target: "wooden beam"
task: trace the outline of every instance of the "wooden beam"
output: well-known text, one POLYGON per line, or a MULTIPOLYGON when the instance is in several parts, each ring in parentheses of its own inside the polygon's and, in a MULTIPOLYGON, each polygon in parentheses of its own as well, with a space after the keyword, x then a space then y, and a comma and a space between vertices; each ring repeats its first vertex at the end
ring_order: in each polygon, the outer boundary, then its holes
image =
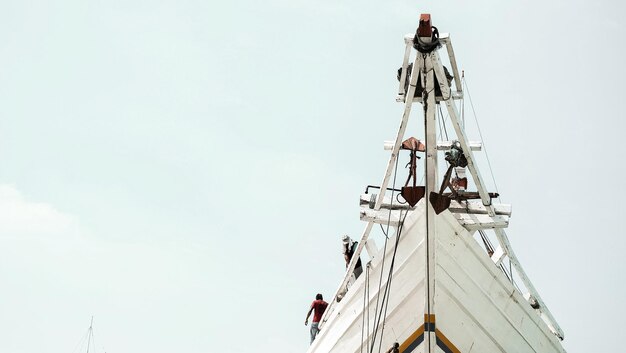
MULTIPOLYGON (((435 92, 435 73, 437 70, 434 66, 439 64, 435 62, 436 50, 424 56, 423 66, 420 67, 422 82, 426 102, 422 104, 425 110, 424 115, 426 148, 425 159, 425 173, 426 193, 427 197, 432 192, 438 192, 438 153, 436 148, 437 112, 435 92)), ((425 264, 426 270, 425 286, 426 298, 426 302, 425 315, 434 315, 436 312, 435 292, 436 260, 436 236, 437 232, 436 215, 433 205, 427 201, 426 218, 425 264)), ((425 332, 425 341, 429 342, 428 346, 430 351, 430 347, 435 347, 435 337, 433 332, 429 332, 427 337, 425 332)))
MULTIPOLYGON (((500 215, 490 216, 484 213, 451 212, 454 216, 464 228, 470 231, 473 231, 481 229, 487 229, 504 228, 508 227, 509 219, 509 215, 500 215)), ((389 210, 389 209, 374 210, 367 207, 361 207, 360 212, 360 219, 363 221, 386 225, 388 223, 392 226, 396 227, 399 226, 407 211, 411 211, 412 210, 400 209, 389 210)))
MULTIPOLYGON (((437 150, 450 150, 452 145, 455 141, 438 141, 437 144, 437 150)), ((474 151, 481 151, 482 149, 482 142, 480 141, 468 141, 471 150, 474 151)))
MULTIPOLYGON (((394 210, 399 209, 412 209, 409 204, 405 201, 399 193, 395 193, 393 197, 393 202, 391 202, 391 196, 385 196, 381 204, 381 209, 390 209, 394 210)), ((372 194, 361 194, 360 199, 360 206, 370 207, 371 205, 372 194)))
POLYGON ((462 94, 461 76, 460 77, 456 59, 450 37, 448 33, 441 33, 440 36, 440 41, 446 45, 446 49, 452 69, 454 77, 455 85, 456 89, 462 94))
MULTIPOLYGON (((450 205, 449 210, 453 213, 459 213, 482 214, 489 214, 489 210, 483 205, 481 201, 475 200, 469 200, 460 202, 453 200, 450 205)), ((512 212, 512 208, 510 204, 492 204, 495 215, 503 215, 510 216, 512 212)))
MULTIPOLYGON (((408 40, 405 37, 405 51, 403 61, 399 83, 398 97, 404 97, 406 92, 405 91, 405 85, 408 63, 412 46, 412 39, 408 40)), ((399 100, 402 101, 404 100, 399 100)))
MULTIPOLYGON (((450 92, 450 97, 454 100, 459 100, 463 98, 463 92, 454 90, 450 92)), ((439 102, 443 101, 448 100, 448 97, 436 96, 436 101, 439 102)), ((418 96, 417 97, 413 97, 413 102, 416 103, 421 103, 422 101, 422 97, 418 96)))
POLYGON ((490 216, 486 214, 453 213, 454 217, 458 220, 460 224, 468 230, 473 231, 471 230, 487 229, 504 228, 508 227, 509 220, 509 216, 504 215, 500 215, 490 216))
MULTIPOLYGON (((371 222, 384 225, 388 224, 395 227, 399 226, 400 222, 400 210, 375 210, 364 207, 360 208, 360 218, 362 221, 371 222)), ((402 216, 408 212, 408 210, 402 210, 402 216)))
POLYGON ((442 99, 445 100, 451 98, 451 90, 448 84, 448 80, 445 74, 445 72, 437 51, 435 51, 430 54, 436 79, 442 94, 442 99))
MULTIPOLYGON (((455 141, 437 141, 437 150, 450 150, 452 145, 455 141)), ((482 142, 478 141, 469 141, 469 144, 472 151, 481 151, 482 149, 482 142)), ((394 141, 384 141, 384 150, 392 150, 394 145, 394 141)))
MULTIPOLYGON (((460 201, 452 200, 449 209, 453 213, 485 214, 489 213, 488 209, 479 200, 472 200, 460 201)), ((414 207, 410 207, 399 194, 395 194, 392 203, 390 196, 386 196, 381 203, 381 209, 390 210, 399 210, 414 209, 414 207)), ((494 204, 493 207, 496 215, 503 215, 510 216, 512 212, 512 208, 510 204, 494 204)), ((360 199, 360 205, 368 209, 371 203, 372 194, 361 194, 360 199)))
POLYGON ((492 256, 491 257, 492 261, 494 262, 496 266, 499 266, 504 258, 504 257, 506 254, 503 247, 501 246, 499 246, 494 252, 492 256))

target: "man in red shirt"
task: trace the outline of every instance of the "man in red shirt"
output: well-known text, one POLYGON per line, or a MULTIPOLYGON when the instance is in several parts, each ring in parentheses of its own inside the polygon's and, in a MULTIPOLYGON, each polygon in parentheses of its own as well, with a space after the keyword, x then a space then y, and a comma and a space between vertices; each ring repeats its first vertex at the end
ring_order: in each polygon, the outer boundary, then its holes
POLYGON ((325 310, 328 305, 328 303, 323 300, 322 294, 316 294, 316 300, 312 302, 311 307, 307 314, 305 321, 305 326, 307 325, 310 314, 314 311, 314 315, 310 330, 310 335, 311 343, 313 342, 316 336, 319 331, 319 322, 325 310))

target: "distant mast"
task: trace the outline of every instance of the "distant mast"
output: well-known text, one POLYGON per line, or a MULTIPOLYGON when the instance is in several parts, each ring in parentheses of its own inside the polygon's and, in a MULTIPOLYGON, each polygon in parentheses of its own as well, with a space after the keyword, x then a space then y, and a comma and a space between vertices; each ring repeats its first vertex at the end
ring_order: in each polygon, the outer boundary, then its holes
POLYGON ((88 330, 87 343, 87 351, 85 352, 89 353, 90 347, 90 345, 93 340, 93 317, 92 315, 90 325, 88 330))

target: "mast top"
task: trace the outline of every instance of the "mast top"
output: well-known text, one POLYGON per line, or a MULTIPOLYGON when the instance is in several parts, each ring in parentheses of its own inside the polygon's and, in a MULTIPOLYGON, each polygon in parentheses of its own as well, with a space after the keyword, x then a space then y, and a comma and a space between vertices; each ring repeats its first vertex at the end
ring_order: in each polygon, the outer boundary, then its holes
POLYGON ((430 38, 432 34, 431 14, 421 14, 420 17, 417 33, 419 37, 426 37, 430 38))

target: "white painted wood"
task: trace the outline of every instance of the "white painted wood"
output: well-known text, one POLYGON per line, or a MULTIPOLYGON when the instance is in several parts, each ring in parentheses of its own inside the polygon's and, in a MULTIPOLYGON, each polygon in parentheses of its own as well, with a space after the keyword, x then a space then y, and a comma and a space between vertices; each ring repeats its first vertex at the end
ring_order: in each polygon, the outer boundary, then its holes
MULTIPOLYGON (((399 225, 400 221, 400 211, 392 210, 387 210, 383 209, 379 210, 375 210, 367 208, 361 208, 360 213, 360 220, 362 221, 371 222, 384 225, 388 224, 395 227, 399 225)), ((402 211, 403 214, 408 211, 402 211)))
POLYGON ((538 302, 536 298, 530 293, 526 293, 525 295, 524 293, 524 298, 528 301, 532 308, 533 307, 540 307, 538 302))
POLYGON ((375 242, 374 239, 368 238, 365 245, 366 250, 371 261, 374 257, 378 252, 379 251, 375 242))
POLYGON ((399 83, 399 91, 398 96, 400 96, 404 97, 405 91, 405 83, 409 59, 411 52, 412 45, 412 41, 407 42, 406 40, 405 42, 405 51, 404 55, 403 60, 401 75, 399 83))
MULTIPOLYGON (((518 352, 565 353, 559 342, 537 312, 509 281, 504 274, 488 256, 467 230, 462 227, 450 212, 445 211, 436 217, 437 229, 436 245, 438 254, 436 263, 435 300, 437 304, 436 327, 462 352, 518 352)), ((395 261, 387 311, 381 345, 384 351, 395 342, 402 343, 424 323, 425 291, 425 209, 426 203, 423 199, 406 218, 395 261)), ((368 351, 364 343, 373 338, 373 321, 377 298, 383 296, 394 248, 395 234, 391 234, 384 254, 380 252, 372 262, 369 272, 370 294, 364 302, 365 280, 366 272, 355 281, 340 302, 328 307, 321 324, 321 332, 309 348, 308 353, 359 353, 368 351)), ((425 342, 412 352, 424 352, 425 342)), ((382 328, 378 330, 377 337, 381 337, 382 328)), ((441 352, 438 348, 432 352, 441 352)))
MULTIPOLYGON (((455 141, 437 141, 437 150, 443 151, 448 150, 450 150, 452 145, 455 141)), ((481 151, 482 149, 482 142, 480 141, 469 141, 469 144, 472 151, 481 151)), ((392 150, 394 145, 394 141, 384 141, 384 150, 392 150)))
MULTIPOLYGON (((452 213, 488 214, 488 209, 482 204, 480 200, 474 200, 460 201, 452 200, 449 209, 452 213)), ((383 199, 380 211, 390 209, 394 210, 401 209, 412 209, 404 200, 401 195, 396 192, 393 197, 393 202, 391 202, 391 195, 387 196, 383 199)), ((510 216, 512 212, 512 207, 508 204, 493 204, 493 209, 496 215, 505 215, 510 216)), ((365 208, 369 208, 372 194, 362 194, 360 197, 360 205, 365 208)))
MULTIPOLYGON (((458 100, 463 98, 463 92, 454 90, 452 91, 451 92, 451 98, 454 100, 458 100)), ((413 98, 413 102, 416 103, 421 103, 423 99, 419 96, 413 98)), ((445 99, 441 97, 436 97, 436 101, 439 102, 447 100, 447 98, 445 99)), ((396 101, 403 101, 405 97, 402 97, 402 100, 398 100, 396 97, 396 101)))
MULTIPOLYGON (((437 149, 442 151, 449 150, 450 150, 452 145, 455 141, 438 141, 437 144, 437 149)), ((471 150, 474 151, 481 151, 482 149, 482 142, 480 141, 468 141, 471 150)))
MULTIPOLYGON (((490 216, 487 214, 459 212, 454 212, 454 214, 457 219, 466 229, 471 231, 481 229, 486 229, 503 228, 508 226, 509 216, 505 215, 500 215, 490 216)), ((398 209, 392 210, 386 209, 374 210, 367 207, 362 207, 360 210, 360 219, 363 221, 386 225, 388 223, 394 227, 399 225, 400 221, 407 211, 406 209, 398 209)))
MULTIPOLYGON (((425 200, 427 200, 431 192, 438 192, 438 154, 436 146, 437 127, 435 89, 436 56, 436 51, 423 56, 424 60, 420 68, 422 81, 424 105, 425 136, 426 144, 425 180, 426 188, 425 200)), ((427 206, 426 217, 426 256, 425 260, 426 272, 426 307, 425 314, 430 316, 437 312, 435 298, 435 276, 436 252, 435 242, 437 233, 436 216, 433 206, 430 202, 426 202, 427 206)), ((429 351, 436 346, 436 337, 431 331, 425 334, 425 342, 429 347, 429 351)), ((449 90, 447 95, 449 98, 449 90)))
MULTIPOLYGON (((460 202, 453 200, 451 202, 449 210, 454 213, 465 212, 463 213, 478 214, 489 214, 488 208, 484 206, 480 200, 469 200, 460 202)), ((512 208, 510 204, 492 204, 493 208, 496 215, 505 215, 510 216, 512 212, 512 208)))
POLYGON ((506 253, 503 247, 502 246, 498 246, 491 257, 492 261, 494 262, 496 266, 499 266, 506 255, 506 253))
POLYGON ((442 64, 437 51, 433 51, 430 55, 432 61, 434 72, 442 94, 442 99, 445 100, 450 99, 451 95, 451 90, 449 85, 448 87, 448 81, 444 71, 443 64, 442 64))
POLYGON ((438 300, 437 327, 463 352, 564 352, 559 340, 551 333, 549 328, 530 305, 469 233, 461 228, 450 213, 444 211, 438 219, 450 227, 440 225, 437 239, 438 252, 445 255, 438 256, 436 301, 438 300))
POLYGON ((456 90, 462 94, 462 90, 461 79, 458 68, 452 44, 451 39, 447 33, 445 39, 440 36, 440 40, 446 45, 446 49, 452 69, 453 73, 456 90))
MULTIPOLYGON (((440 33, 439 35, 439 39, 442 43, 443 44, 447 44, 445 43, 449 40, 450 34, 448 33, 440 33)), ((405 43, 408 42, 412 43, 414 38, 415 34, 407 33, 409 34, 405 34, 403 38, 405 43)))
POLYGON ((504 228, 508 227, 509 220, 509 216, 501 215, 497 215, 491 216, 487 214, 479 214, 457 213, 453 213, 454 217, 458 220, 461 225, 468 230, 491 229, 500 228, 504 228))
POLYGON ((384 141, 383 146, 385 151, 386 150, 392 150, 395 143, 395 141, 384 141))
MULTIPOLYGON (((386 195, 381 204, 381 211, 385 209, 411 209, 410 205, 406 202, 398 192, 393 193, 393 201, 391 203, 392 197, 391 195, 386 195)), ((370 207, 372 194, 361 194, 360 199, 360 203, 361 207, 370 207)))
MULTIPOLYGON (((445 101, 455 131, 468 160, 468 168, 471 173, 484 205, 490 205, 491 201, 487 191, 484 187, 484 183, 480 174, 474 163, 474 159, 466 137, 461 125, 456 107, 451 99, 445 101)), ((496 227, 496 233, 500 244, 508 255, 512 263, 527 289, 531 292, 541 305, 543 315, 548 319, 549 326, 553 328, 555 334, 559 337, 563 338, 564 334, 547 308, 536 290, 528 278, 512 250, 505 233, 502 229, 496 227)), ((453 68, 458 91, 460 91, 460 77, 459 77, 453 50, 449 40, 446 40, 446 44, 453 68)), ((495 210, 491 207, 487 207, 488 214, 495 217, 495 210)))

